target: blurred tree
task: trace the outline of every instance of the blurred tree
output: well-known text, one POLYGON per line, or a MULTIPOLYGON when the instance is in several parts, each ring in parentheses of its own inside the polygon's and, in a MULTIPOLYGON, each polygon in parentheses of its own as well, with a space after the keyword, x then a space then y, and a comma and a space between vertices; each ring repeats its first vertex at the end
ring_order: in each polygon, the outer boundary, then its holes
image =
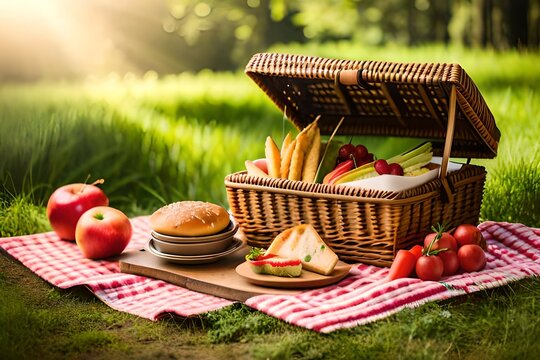
POLYGON ((384 1, 370 0, 233 0, 226 1, 209 0, 168 0, 171 16, 164 27, 166 31, 178 34, 193 51, 202 55, 197 58, 194 65, 220 69, 243 65, 253 52, 262 51, 275 42, 351 40, 356 43, 379 45, 390 43, 405 44, 411 46, 434 42, 441 43, 451 42, 465 46, 486 47, 501 49, 512 47, 538 47, 538 34, 540 11, 539 0, 388 0, 384 1))
POLYGON ((231 0, 227 1, 209 0, 200 1, 190 0, 168 0, 175 23, 171 30, 181 35, 189 46, 206 48, 197 41, 207 33, 224 44, 220 50, 213 49, 227 65, 222 50, 230 52, 229 63, 242 65, 253 52, 263 50, 275 42, 350 40, 357 44, 381 45, 394 43, 412 46, 430 43, 452 43, 469 47, 487 47, 502 50, 510 48, 523 48, 538 49, 540 42, 540 0, 316 0, 231 0))
POLYGON ((273 43, 284 41, 305 41, 301 29, 293 25, 291 21, 292 14, 287 13, 284 2, 268 0, 231 0, 227 1, 211 0, 200 1, 192 0, 168 0, 170 16, 164 23, 164 30, 169 33, 179 35, 190 49, 192 54, 198 54, 191 64, 194 69, 208 68, 217 69, 229 69, 245 63, 254 52, 262 51, 273 43))
POLYGON ((512 48, 538 48, 538 29, 540 0, 457 0, 453 2, 452 17, 449 27, 453 42, 467 46, 489 47, 501 50, 512 48))
POLYGON ((540 47, 540 0, 530 0, 530 7, 528 16, 528 20, 529 26, 528 31, 529 47, 536 47, 536 48, 540 47))
POLYGON ((152 70, 160 74, 196 71, 206 68, 217 70, 231 70, 243 67, 253 53, 263 51, 275 43, 346 40, 357 46, 361 44, 380 45, 396 43, 403 45, 416 46, 428 43, 452 43, 464 46, 485 47, 501 50, 511 48, 538 49, 540 44, 540 0, 241 0, 32 0, 16 1, 0 0, 0 81, 11 79, 34 79, 50 77, 73 77, 114 72, 139 74, 152 70))

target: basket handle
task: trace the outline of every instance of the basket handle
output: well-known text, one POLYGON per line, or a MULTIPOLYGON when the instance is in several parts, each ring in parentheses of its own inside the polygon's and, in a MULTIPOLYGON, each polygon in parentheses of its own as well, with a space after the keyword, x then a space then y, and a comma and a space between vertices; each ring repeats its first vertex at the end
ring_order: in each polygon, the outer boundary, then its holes
POLYGON ((451 189, 447 179, 447 174, 448 164, 451 152, 455 127, 456 108, 457 102, 457 90, 455 85, 452 85, 449 100, 448 109, 448 121, 447 125, 445 142, 444 147, 439 176, 445 192, 446 198, 448 202, 452 202, 454 197, 451 189))

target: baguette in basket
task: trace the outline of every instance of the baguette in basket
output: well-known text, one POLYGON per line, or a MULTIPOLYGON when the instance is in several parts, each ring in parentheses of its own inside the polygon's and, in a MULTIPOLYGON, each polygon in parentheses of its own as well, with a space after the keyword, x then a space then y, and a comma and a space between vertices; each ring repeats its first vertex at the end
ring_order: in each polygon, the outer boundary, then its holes
POLYGON ((427 142, 409 151, 386 160, 382 159, 375 160, 373 155, 362 145, 356 147, 364 147, 365 159, 360 159, 351 152, 346 158, 342 158, 343 149, 350 147, 354 150, 354 146, 349 143, 342 146, 337 150, 329 152, 327 156, 321 155, 321 137, 317 119, 301 131, 294 140, 289 132, 284 139, 280 149, 272 138, 268 136, 265 143, 265 159, 258 160, 259 166, 255 163, 248 160, 245 164, 248 174, 252 176, 280 178, 311 183, 320 181, 324 184, 339 185, 377 190, 400 191, 418 186, 431 180, 437 176, 436 171, 439 166, 431 163, 433 157, 432 144, 427 142), (323 178, 318 174, 318 170, 323 173, 323 178), (325 165, 321 164, 321 156, 325 165))
POLYGON ((305 128, 293 140, 290 133, 285 137, 280 150, 272 138, 268 136, 265 143, 265 147, 266 165, 269 172, 266 173, 252 161, 245 161, 246 169, 249 175, 256 176, 266 176, 285 179, 302 181, 311 183, 315 182, 320 159, 321 140, 320 131, 318 125, 318 118, 305 128))

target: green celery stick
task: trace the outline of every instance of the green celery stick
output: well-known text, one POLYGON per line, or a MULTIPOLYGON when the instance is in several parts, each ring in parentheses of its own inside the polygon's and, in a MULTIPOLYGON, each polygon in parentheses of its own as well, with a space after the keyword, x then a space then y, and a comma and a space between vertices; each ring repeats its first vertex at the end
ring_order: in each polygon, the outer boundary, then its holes
POLYGON ((407 152, 397 156, 395 156, 387 160, 388 164, 394 163, 398 163, 400 164, 420 154, 433 151, 432 150, 432 146, 431 142, 426 142, 420 146, 407 152))
POLYGON ((431 161, 432 157, 432 153, 430 152, 428 153, 423 153, 416 156, 412 158, 400 163, 403 169, 413 166, 420 163, 425 163, 431 161))

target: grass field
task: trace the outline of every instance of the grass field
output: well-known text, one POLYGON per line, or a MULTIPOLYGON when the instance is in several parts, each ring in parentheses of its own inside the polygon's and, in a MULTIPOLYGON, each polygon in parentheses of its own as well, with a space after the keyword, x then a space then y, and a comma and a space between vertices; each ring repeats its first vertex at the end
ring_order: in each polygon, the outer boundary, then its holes
MULTIPOLYGON (((196 75, 185 74, 158 79, 154 77, 93 79, 76 83, 1 84, 0 92, 0 236, 9 236, 49 230, 43 207, 52 191, 62 184, 84 181, 89 173, 93 179, 106 178, 105 189, 113 205, 132 216, 150 213, 162 204, 183 199, 201 199, 227 205, 223 180, 226 174, 242 169, 244 160, 263 156, 263 139, 270 134, 279 139, 290 127, 273 105, 245 75, 204 72, 196 75)), ((539 315, 540 280, 535 279, 444 303, 430 304, 415 310, 409 310, 373 324, 327 335, 321 335, 293 327, 239 305, 191 320, 172 318, 155 323, 113 311, 82 290, 62 291, 52 288, 14 261, 0 255, 0 352, 3 358, 283 358, 300 357, 316 359, 335 358, 521 358, 540 354, 540 327, 535 320, 539 315)), ((520 222, 540 228, 540 127, 538 121, 540 110, 540 55, 536 53, 501 53, 430 47, 410 50, 401 48, 367 49, 338 43, 324 46, 290 46, 275 50, 343 58, 418 61, 459 62, 476 82, 492 111, 502 134, 498 157, 493 160, 476 161, 489 169, 481 215, 483 219, 520 222)), ((389 151, 387 141, 369 142, 375 151, 389 151)))

